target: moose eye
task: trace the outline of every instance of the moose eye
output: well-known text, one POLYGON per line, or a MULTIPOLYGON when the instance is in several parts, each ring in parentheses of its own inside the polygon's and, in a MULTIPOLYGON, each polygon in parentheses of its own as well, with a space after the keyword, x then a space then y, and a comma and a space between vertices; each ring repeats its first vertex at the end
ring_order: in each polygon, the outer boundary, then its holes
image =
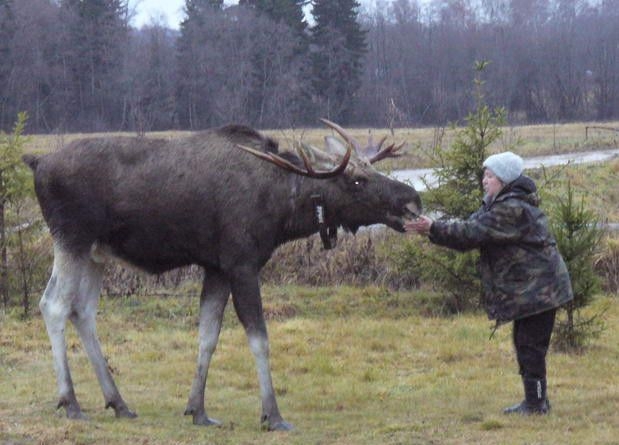
POLYGON ((356 188, 360 187, 362 187, 365 185, 366 181, 364 178, 356 178, 353 180, 353 184, 356 188))

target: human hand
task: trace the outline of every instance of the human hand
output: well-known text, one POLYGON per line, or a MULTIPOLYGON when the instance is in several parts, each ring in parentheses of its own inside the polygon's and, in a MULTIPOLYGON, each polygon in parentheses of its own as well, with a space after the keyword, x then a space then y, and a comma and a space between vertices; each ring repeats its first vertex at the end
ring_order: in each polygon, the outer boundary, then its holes
POLYGON ((409 221, 404 224, 404 228, 406 232, 415 232, 419 234, 425 235, 429 235, 431 226, 433 222, 432 219, 424 215, 421 215, 417 218, 409 221))

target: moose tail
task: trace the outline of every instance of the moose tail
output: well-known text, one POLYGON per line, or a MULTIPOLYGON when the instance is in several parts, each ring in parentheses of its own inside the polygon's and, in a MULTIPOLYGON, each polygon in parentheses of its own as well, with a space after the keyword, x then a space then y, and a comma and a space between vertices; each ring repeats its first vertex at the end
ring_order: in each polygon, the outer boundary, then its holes
POLYGON ((27 164, 31 169, 34 173, 36 170, 39 162, 39 158, 37 156, 30 154, 26 154, 22 156, 22 158, 23 162, 27 164))

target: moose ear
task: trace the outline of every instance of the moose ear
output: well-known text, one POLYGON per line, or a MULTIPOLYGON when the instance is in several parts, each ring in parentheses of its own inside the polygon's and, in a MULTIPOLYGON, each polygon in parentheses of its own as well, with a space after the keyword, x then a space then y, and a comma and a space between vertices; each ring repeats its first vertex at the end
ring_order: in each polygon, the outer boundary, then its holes
MULTIPOLYGON (((311 145, 301 142, 297 147, 297 151, 302 158, 305 155, 310 161, 313 164, 320 167, 320 168, 331 169, 339 163, 338 159, 343 156, 335 156, 331 153, 327 152, 326 150, 322 150, 311 145)), ((347 155, 344 152, 343 155, 347 155)))
POLYGON ((309 145, 303 142, 295 141, 293 145, 296 150, 297 155, 299 155, 302 160, 305 156, 312 164, 316 163, 316 159, 315 150, 309 145))
POLYGON ((325 136, 325 151, 330 154, 340 157, 344 155, 347 151, 347 147, 342 141, 337 138, 333 136, 325 136))

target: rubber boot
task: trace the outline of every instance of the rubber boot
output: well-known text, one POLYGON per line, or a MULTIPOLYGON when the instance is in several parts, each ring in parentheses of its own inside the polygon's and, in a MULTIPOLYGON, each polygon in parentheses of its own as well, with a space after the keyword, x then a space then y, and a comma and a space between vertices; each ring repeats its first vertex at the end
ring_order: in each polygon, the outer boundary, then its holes
POLYGON ((551 408, 549 400, 547 398, 547 392, 546 379, 539 379, 523 378, 523 383, 525 396, 525 400, 513 406, 504 409, 503 414, 519 414, 523 415, 538 414, 548 414, 551 408))

